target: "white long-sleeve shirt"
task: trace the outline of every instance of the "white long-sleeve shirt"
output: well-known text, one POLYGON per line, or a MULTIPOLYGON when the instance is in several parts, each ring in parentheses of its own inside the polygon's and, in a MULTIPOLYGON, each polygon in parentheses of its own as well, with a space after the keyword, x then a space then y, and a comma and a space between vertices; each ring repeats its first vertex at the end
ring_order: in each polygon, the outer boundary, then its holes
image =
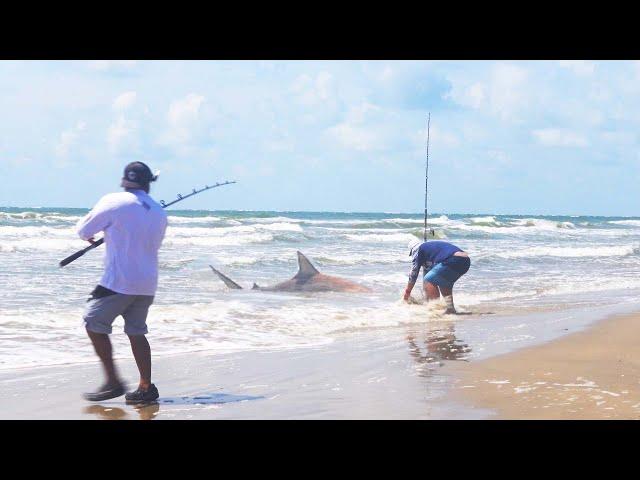
POLYGON ((158 281, 158 252, 165 234, 167 223, 167 214, 144 190, 130 190, 123 192, 108 194, 102 197, 95 206, 76 226, 78 234, 83 240, 87 240, 103 230, 106 249, 104 260, 105 270, 100 282, 102 286, 118 293, 133 295, 155 295, 158 281))

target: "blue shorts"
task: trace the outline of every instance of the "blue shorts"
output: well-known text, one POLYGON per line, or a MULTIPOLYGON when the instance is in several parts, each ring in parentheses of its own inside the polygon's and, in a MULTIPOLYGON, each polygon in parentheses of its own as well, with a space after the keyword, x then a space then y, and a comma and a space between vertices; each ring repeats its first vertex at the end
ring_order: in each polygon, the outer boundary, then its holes
POLYGON ((469 270, 470 265, 470 261, 469 257, 453 256, 446 260, 435 265, 424 277, 424 281, 426 281, 441 287, 451 289, 456 281, 469 270))

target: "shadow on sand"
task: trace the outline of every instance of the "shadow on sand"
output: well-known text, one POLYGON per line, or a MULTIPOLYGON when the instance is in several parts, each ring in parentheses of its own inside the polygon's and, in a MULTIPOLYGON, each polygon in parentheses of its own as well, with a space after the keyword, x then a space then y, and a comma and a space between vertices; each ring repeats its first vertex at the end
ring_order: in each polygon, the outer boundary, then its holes
POLYGON ((162 405, 196 405, 221 404, 244 401, 262 399, 266 397, 260 396, 238 395, 220 393, 213 393, 209 394, 205 394, 192 396, 170 397, 166 397, 158 399, 158 403, 162 405))
MULTIPOLYGON (((236 395, 221 393, 213 393, 191 396, 169 397, 159 398, 157 401, 141 405, 132 405, 140 420, 153 420, 159 412, 161 405, 167 406, 176 405, 200 405, 221 404, 253 400, 266 398, 262 396, 236 395)), ((99 419, 112 420, 133 419, 129 412, 121 408, 110 405, 93 404, 83 409, 83 413, 97 416, 99 419)))

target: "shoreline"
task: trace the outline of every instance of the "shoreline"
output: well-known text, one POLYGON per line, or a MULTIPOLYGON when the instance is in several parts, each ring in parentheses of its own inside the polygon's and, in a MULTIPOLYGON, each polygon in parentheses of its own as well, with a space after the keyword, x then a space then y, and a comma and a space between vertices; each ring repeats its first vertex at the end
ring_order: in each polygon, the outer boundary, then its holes
MULTIPOLYGON (((615 318, 640 319, 639 306, 630 303, 600 308, 537 312, 529 314, 527 322, 521 323, 523 316, 477 316, 400 325, 396 327, 349 332, 324 345, 234 352, 199 351, 153 357, 153 380, 158 386, 161 396, 159 405, 139 409, 125 405, 123 397, 93 405, 80 397, 83 391, 95 389, 104 379, 98 360, 79 363, 0 370, 0 419, 394 419, 495 419, 497 410, 504 409, 504 395, 509 386, 516 385, 518 399, 523 398, 527 388, 540 386, 520 379, 503 383, 501 368, 487 370, 487 365, 499 364, 509 373, 518 374, 518 358, 581 335, 591 336, 593 330, 615 318), (486 337, 487 330, 507 342, 498 342, 486 337)), ((116 362, 126 380, 137 380, 137 371, 132 356, 123 355, 116 362)), ((503 414, 498 418, 538 418, 525 411, 503 414)), ((563 383, 586 391, 590 384, 574 379, 563 383)), ((535 366, 545 358, 535 352, 526 365, 535 366)), ((604 396, 623 395, 618 389, 601 387, 604 396)))
POLYGON ((640 353, 637 348, 640 337, 640 312, 611 316, 596 323, 583 330, 560 337, 554 340, 467 364, 449 364, 449 372, 457 378, 450 398, 471 408, 490 412, 486 419, 640 419, 640 353))
MULTIPOLYGON (((428 365, 408 347, 405 328, 392 332, 379 332, 353 335, 327 345, 286 351, 260 351, 213 355, 184 355, 154 359, 154 378, 161 395, 158 405, 141 408, 126 405, 123 397, 97 403, 86 402, 81 397, 82 392, 96 388, 103 380, 101 368, 97 362, 69 367, 46 367, 21 372, 20 376, 0 372, 0 419, 416 419, 449 418, 457 414, 457 407, 437 401, 446 395, 450 380, 439 365, 428 365)), ((124 380, 137 380, 137 371, 131 358, 117 363, 124 380)), ((417 331, 408 334, 417 340, 422 333, 417 331)))

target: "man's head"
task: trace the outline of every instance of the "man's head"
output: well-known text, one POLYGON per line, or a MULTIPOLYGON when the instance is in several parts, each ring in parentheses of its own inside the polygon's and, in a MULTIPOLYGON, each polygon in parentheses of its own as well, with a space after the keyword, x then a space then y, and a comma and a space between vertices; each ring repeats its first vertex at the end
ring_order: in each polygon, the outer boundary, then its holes
POLYGON ((409 256, 412 256, 422 243, 419 239, 413 239, 409 241, 408 246, 409 256))
POLYGON ((127 189, 140 189, 149 192, 150 183, 156 181, 157 175, 153 174, 148 166, 141 162, 132 162, 127 165, 124 170, 124 174, 121 182, 121 186, 127 189))

